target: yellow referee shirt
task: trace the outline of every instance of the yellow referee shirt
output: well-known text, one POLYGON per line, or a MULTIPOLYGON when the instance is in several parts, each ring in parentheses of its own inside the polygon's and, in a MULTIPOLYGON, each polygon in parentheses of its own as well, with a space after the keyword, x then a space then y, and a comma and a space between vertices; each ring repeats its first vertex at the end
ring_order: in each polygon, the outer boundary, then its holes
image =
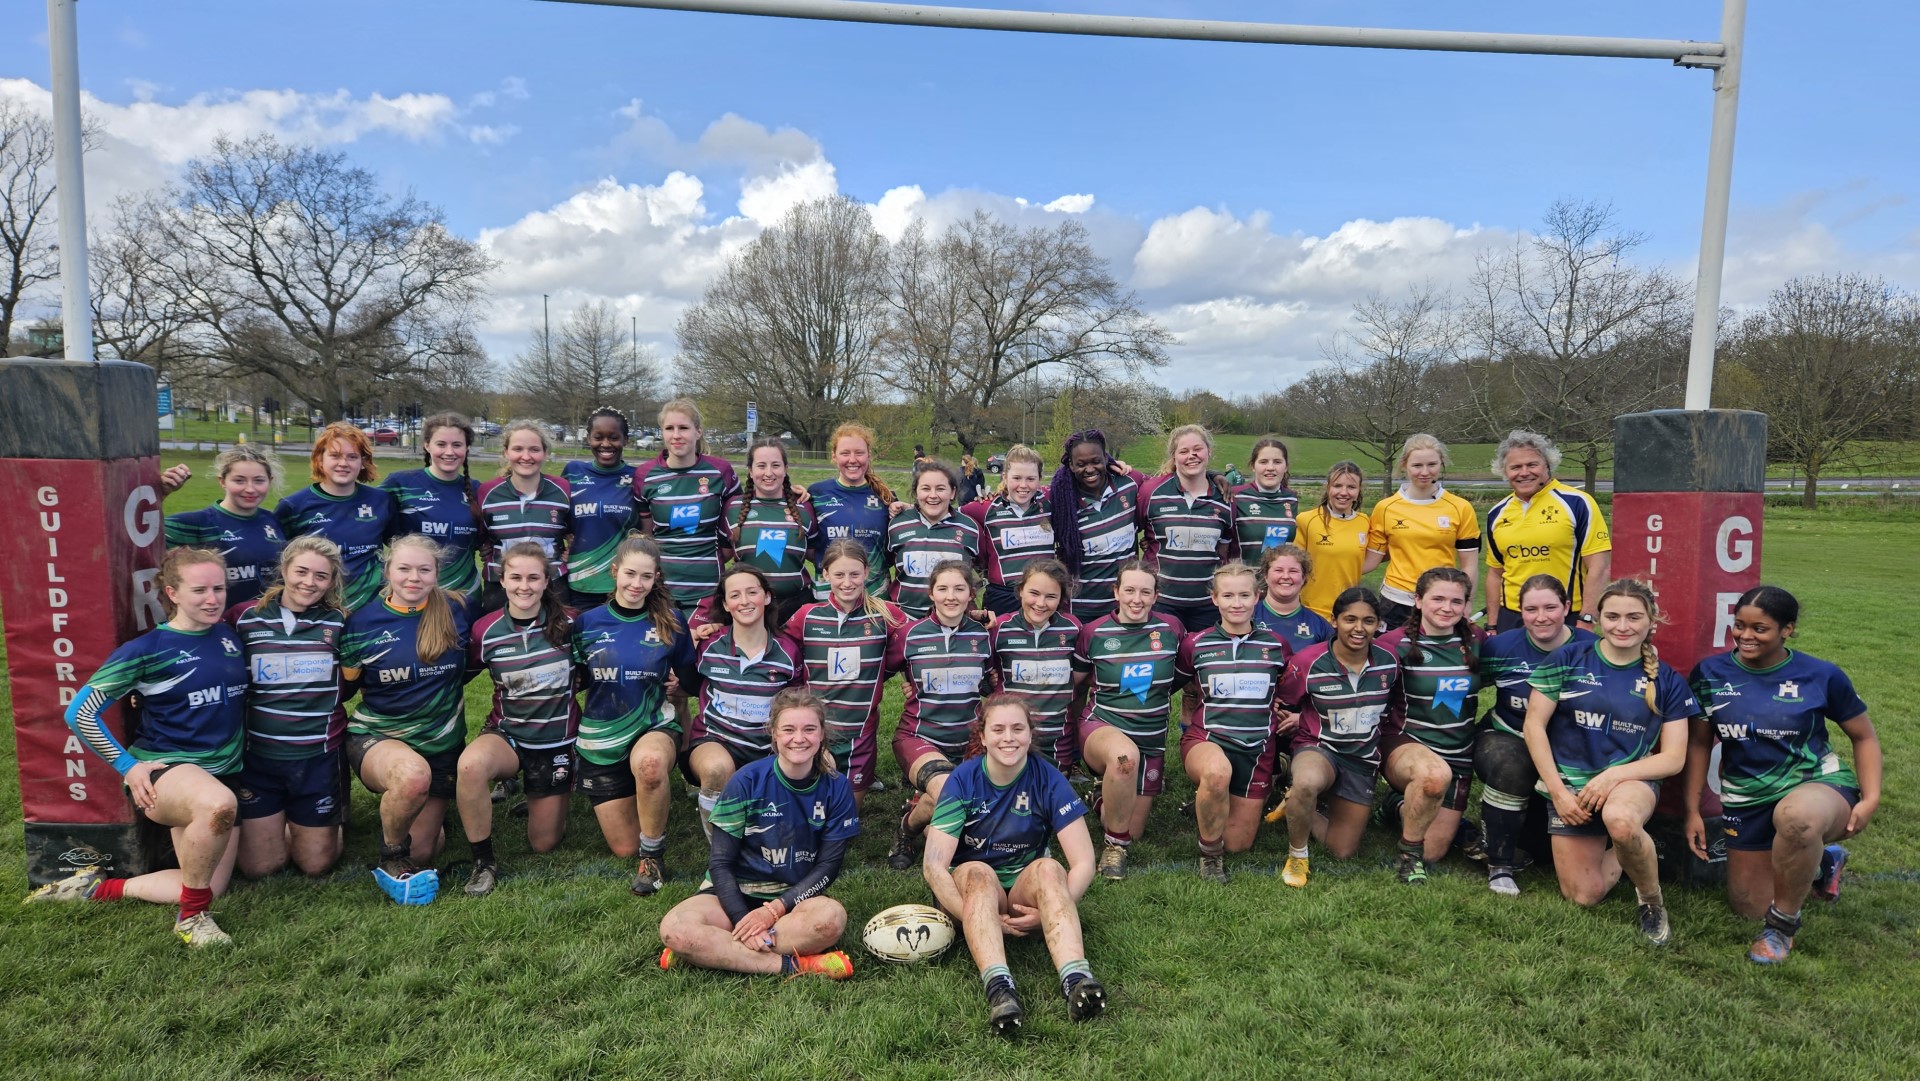
POLYGON ((1477 513, 1468 501, 1441 488, 1428 500, 1409 499, 1404 488, 1378 502, 1370 514, 1368 550, 1385 555, 1389 562, 1383 582, 1384 598, 1407 606, 1414 602, 1413 591, 1419 575, 1433 566, 1458 567, 1458 553, 1476 551, 1480 546, 1480 527, 1477 513))
POLYGON ((1369 520, 1356 511, 1344 520, 1318 506, 1299 513, 1297 518, 1295 542, 1307 552, 1312 563, 1311 572, 1299 598, 1307 608, 1330 620, 1332 604, 1341 592, 1361 581, 1369 527, 1369 520))
POLYGON ((1488 510, 1486 533, 1487 558, 1502 571, 1503 585, 1501 605, 1510 611, 1520 610, 1519 588, 1527 578, 1544 572, 1566 584, 1572 610, 1580 610, 1584 572, 1583 557, 1612 549, 1607 525, 1596 501, 1588 493, 1552 479, 1525 504, 1511 493, 1488 510))

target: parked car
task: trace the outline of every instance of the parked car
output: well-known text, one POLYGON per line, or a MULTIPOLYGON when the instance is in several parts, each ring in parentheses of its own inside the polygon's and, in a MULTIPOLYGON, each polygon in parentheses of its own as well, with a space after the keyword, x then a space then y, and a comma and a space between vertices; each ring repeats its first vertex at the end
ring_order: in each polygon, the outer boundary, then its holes
POLYGON ((996 454, 989 457, 986 464, 986 471, 991 474, 998 475, 1003 474, 1006 458, 1005 454, 996 454))
POLYGON ((633 441, 633 445, 639 449, 653 449, 659 445, 659 440, 656 435, 643 433, 637 436, 633 441))
POLYGON ((397 445, 400 440, 400 433, 398 429, 388 425, 380 425, 371 432, 372 439, 375 445, 397 445))
POLYGON ((498 436, 503 428, 497 423, 485 420, 473 422, 475 433, 484 437, 498 436))
POLYGON ((557 424, 552 424, 549 430, 551 437, 558 442, 566 442, 568 435, 568 430, 565 425, 557 424))

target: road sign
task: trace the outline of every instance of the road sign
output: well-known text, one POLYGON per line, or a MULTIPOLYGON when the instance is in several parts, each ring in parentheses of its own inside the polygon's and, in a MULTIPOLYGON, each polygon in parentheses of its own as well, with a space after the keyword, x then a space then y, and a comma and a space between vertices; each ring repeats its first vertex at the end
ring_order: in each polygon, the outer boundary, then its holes
POLYGON ((157 408, 159 417, 158 428, 164 431, 174 430, 175 422, 171 387, 169 383, 160 383, 157 387, 157 408))
POLYGON ((758 424, 757 402, 748 402, 746 406, 746 422, 745 426, 746 432, 750 436, 757 432, 758 424))

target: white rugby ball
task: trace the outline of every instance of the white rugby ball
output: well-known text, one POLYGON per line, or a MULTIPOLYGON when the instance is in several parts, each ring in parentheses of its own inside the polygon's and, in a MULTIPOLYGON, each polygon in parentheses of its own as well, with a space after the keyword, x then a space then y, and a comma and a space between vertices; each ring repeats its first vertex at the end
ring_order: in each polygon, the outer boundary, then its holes
POLYGON ((883 961, 905 964, 930 961, 938 958, 952 946, 956 936, 956 929, 951 919, 939 909, 923 904, 902 904, 881 911, 867 922, 862 938, 869 952, 883 961))

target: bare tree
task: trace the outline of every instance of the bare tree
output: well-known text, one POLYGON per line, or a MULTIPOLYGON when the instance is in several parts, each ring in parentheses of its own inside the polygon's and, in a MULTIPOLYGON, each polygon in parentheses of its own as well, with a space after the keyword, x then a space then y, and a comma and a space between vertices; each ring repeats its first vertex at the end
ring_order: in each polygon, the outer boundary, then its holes
POLYGON ((658 391, 657 369, 651 351, 632 342, 605 301, 597 301, 571 311, 552 341, 547 340, 544 328, 534 333, 527 349, 520 354, 507 379, 512 390, 526 397, 539 415, 573 425, 583 424, 591 411, 602 405, 612 405, 636 416, 640 403, 653 397, 658 391))
POLYGON ((1802 506, 1813 509, 1819 477, 1831 467, 1856 461, 1869 452, 1866 440, 1912 436, 1916 383, 1920 381, 1920 302, 1876 277, 1856 274, 1794 278, 1772 294, 1765 309, 1743 320, 1728 351, 1753 378, 1746 383, 1753 398, 1747 403, 1768 413, 1769 457, 1798 464, 1805 477, 1802 506))
MULTIPOLYGON (((1583 465, 1588 490, 1593 488, 1600 465, 1611 455, 1614 416, 1678 401, 1683 372, 1691 289, 1664 270, 1636 267, 1628 258, 1644 239, 1641 234, 1619 230, 1611 205, 1562 199, 1548 209, 1541 234, 1502 255, 1483 258, 1472 287, 1485 307, 1470 322, 1482 347, 1478 400, 1514 409, 1511 422, 1551 434, 1568 458, 1583 465), (1502 394, 1491 385, 1496 378, 1510 383, 1511 395, 1502 394)), ((1506 425, 1502 417, 1486 417, 1494 430, 1506 425)))
POLYGON ((1392 491, 1392 464, 1406 436, 1423 431, 1445 431, 1464 404, 1444 396, 1439 373, 1454 352, 1456 328, 1449 297, 1429 284, 1410 288, 1404 299, 1396 301, 1375 293, 1353 306, 1354 329, 1343 333, 1325 347, 1327 361, 1288 391, 1297 418, 1309 434, 1345 440, 1365 449, 1364 453, 1381 467, 1384 491, 1392 491))
POLYGON ((339 155, 284 145, 263 134, 240 142, 221 137, 207 157, 189 163, 183 183, 147 205, 153 216, 131 235, 151 241, 146 254, 161 271, 161 285, 190 309, 200 351, 225 377, 265 376, 297 399, 337 416, 352 402, 374 393, 392 397, 392 384, 418 380, 421 369, 444 363, 467 363, 478 348, 470 329, 471 309, 493 264, 473 243, 447 232, 439 210, 409 194, 396 197, 383 191, 375 177, 339 155))
POLYGON ((823 447, 834 426, 870 392, 886 320, 886 241, 874 228, 868 209, 853 200, 838 195, 798 205, 736 255, 679 322, 680 366, 691 389, 724 401, 757 401, 766 431, 790 430, 808 449, 823 447))
POLYGON ((55 179, 53 171, 54 139, 51 121, 16 100, 0 100, 0 357, 9 354, 16 314, 22 302, 35 287, 58 277, 58 258, 53 236, 55 179))
POLYGON ((1035 372, 1085 383, 1109 380, 1117 371, 1130 375, 1164 364, 1172 336, 1138 310, 1134 296, 1121 287, 1090 243, 1083 225, 1070 220, 1052 228, 1019 229, 979 210, 972 218, 954 225, 936 241, 929 240, 923 223, 916 223, 895 247, 890 267, 893 320, 887 381, 902 393, 927 399, 936 431, 951 432, 969 454, 989 429, 997 397, 1035 372))

